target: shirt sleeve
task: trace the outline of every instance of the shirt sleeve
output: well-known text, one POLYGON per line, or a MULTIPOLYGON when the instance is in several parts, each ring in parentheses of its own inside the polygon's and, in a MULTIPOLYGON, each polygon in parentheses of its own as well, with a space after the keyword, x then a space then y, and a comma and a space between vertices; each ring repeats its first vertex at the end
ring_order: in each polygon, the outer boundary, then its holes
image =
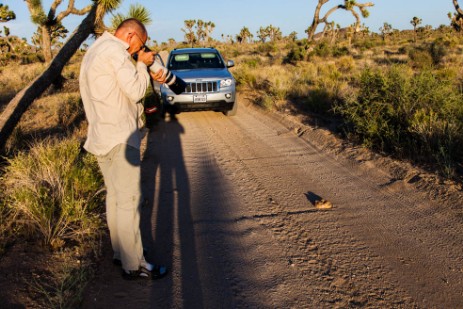
POLYGON ((112 62, 116 77, 118 85, 121 90, 129 99, 133 103, 140 101, 144 96, 149 85, 150 76, 147 70, 147 66, 142 62, 137 62, 135 66, 129 54, 125 52, 119 56, 113 57, 112 62))

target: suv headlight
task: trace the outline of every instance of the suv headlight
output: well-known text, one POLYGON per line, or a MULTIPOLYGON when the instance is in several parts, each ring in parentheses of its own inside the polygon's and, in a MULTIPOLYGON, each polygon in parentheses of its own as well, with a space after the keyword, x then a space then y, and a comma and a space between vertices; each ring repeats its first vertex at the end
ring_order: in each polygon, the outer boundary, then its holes
POLYGON ((223 87, 228 87, 232 85, 233 83, 233 79, 225 79, 220 81, 220 86, 223 87))

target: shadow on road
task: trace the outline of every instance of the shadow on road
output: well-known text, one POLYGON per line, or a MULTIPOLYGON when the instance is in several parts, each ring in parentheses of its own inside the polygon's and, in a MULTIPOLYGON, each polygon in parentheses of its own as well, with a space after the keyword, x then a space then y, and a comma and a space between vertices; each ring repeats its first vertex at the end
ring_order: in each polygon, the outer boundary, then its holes
POLYGON ((195 234, 193 229, 189 179, 186 171, 180 136, 185 133, 181 124, 177 120, 168 122, 161 122, 156 130, 162 130, 163 134, 157 134, 153 137, 153 131, 150 132, 142 166, 142 177, 144 185, 144 193, 148 207, 144 207, 142 211, 142 227, 144 243, 148 250, 147 259, 155 263, 165 263, 170 271, 170 275, 162 281, 163 289, 170 288, 169 292, 164 295, 163 302, 171 304, 175 303, 173 289, 174 285, 180 285, 181 298, 187 307, 189 301, 198 308, 202 308, 202 292, 196 253, 195 234), (182 275, 178 279, 173 276, 174 260, 180 260, 181 269, 174 271, 182 275), (180 243, 180 256, 175 256, 174 243, 180 243), (195 299, 190 299, 193 294, 195 299), (176 234, 179 239, 175 240, 176 234))

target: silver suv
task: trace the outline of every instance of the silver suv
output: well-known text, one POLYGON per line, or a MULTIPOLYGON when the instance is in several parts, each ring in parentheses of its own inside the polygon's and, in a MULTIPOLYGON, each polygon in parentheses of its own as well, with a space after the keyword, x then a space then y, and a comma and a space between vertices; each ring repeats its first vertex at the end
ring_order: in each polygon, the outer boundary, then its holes
POLYGON ((180 94, 175 94, 166 84, 160 87, 163 114, 167 113, 174 115, 181 112, 210 110, 223 112, 225 115, 232 116, 236 114, 237 108, 235 101, 235 80, 228 69, 234 66, 234 62, 231 60, 225 62, 218 50, 214 48, 185 48, 183 49, 176 49, 170 52, 166 66, 171 72, 185 81, 187 85, 185 91, 180 94))

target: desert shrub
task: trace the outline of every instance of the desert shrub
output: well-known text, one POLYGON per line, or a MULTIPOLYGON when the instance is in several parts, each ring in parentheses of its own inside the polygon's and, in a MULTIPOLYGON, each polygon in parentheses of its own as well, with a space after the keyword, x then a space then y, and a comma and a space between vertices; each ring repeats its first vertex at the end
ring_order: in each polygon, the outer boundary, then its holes
POLYGON ((57 108, 58 125, 65 128, 70 128, 75 122, 76 118, 84 116, 84 112, 83 105, 79 98, 71 95, 66 95, 68 96, 63 96, 61 101, 57 108))
POLYGON ((429 52, 431 56, 434 65, 438 65, 447 54, 447 50, 448 50, 450 44, 440 39, 438 39, 431 43, 429 47, 429 52))
POLYGON ((336 60, 336 66, 340 72, 344 73, 348 73, 353 71, 355 68, 355 62, 352 56, 343 56, 336 60))
POLYGON ((458 160, 459 147, 461 139, 462 129, 461 125, 459 121, 453 121, 438 114, 431 109, 422 108, 416 111, 410 121, 410 132, 414 134, 418 140, 418 143, 421 148, 421 152, 430 153, 441 169, 443 175, 450 179, 454 175, 458 160))
POLYGON ((460 162, 462 152, 458 146, 462 142, 463 134, 461 123, 463 116, 463 110, 460 103, 463 98, 452 80, 439 78, 434 72, 428 70, 414 74, 407 66, 393 66, 387 70, 373 69, 368 68, 363 71, 358 82, 359 93, 355 99, 338 104, 334 109, 344 117, 350 125, 349 130, 359 136, 365 145, 372 148, 421 161, 437 163, 445 174, 450 176, 453 166, 451 162, 460 162))
POLYGON ((283 63, 289 63, 294 64, 297 62, 305 60, 307 56, 307 52, 309 44, 306 38, 305 40, 298 41, 296 44, 292 43, 288 48, 289 50, 283 60, 283 63))
POLYGON ((244 65, 250 68, 254 69, 262 65, 262 59, 259 57, 252 57, 247 59, 242 62, 243 64, 244 65))
POLYGON ((80 243, 91 237, 96 237, 98 228, 101 223, 96 211, 101 201, 95 194, 102 186, 102 180, 96 163, 93 157, 81 153, 80 143, 76 140, 49 140, 32 145, 30 152, 20 152, 14 157, 7 160, 7 165, 2 181, 8 207, 17 219, 15 223, 26 235, 43 239, 44 243, 54 248, 59 248, 65 245, 66 241, 72 241, 80 243))
POLYGON ((324 58, 328 57, 332 55, 331 51, 332 47, 327 43, 328 42, 322 41, 314 47, 314 48, 310 54, 311 56, 314 55, 324 58))
POLYGON ((331 53, 333 57, 340 57, 345 56, 350 54, 350 52, 348 48, 344 46, 340 47, 341 46, 334 46, 331 53))
POLYGON ((314 84, 315 88, 323 89, 329 93, 332 98, 338 98, 345 87, 348 87, 348 82, 349 78, 348 74, 343 74, 335 64, 331 63, 330 64, 318 67, 318 77, 314 80, 314 84))
POLYGON ((302 108, 302 110, 314 113, 324 114, 328 113, 331 109, 333 98, 331 94, 326 89, 322 88, 316 88, 308 91, 307 96, 303 98, 300 98, 298 105, 302 108))
POLYGON ((20 60, 20 62, 22 65, 35 63, 38 62, 44 62, 44 59, 42 55, 37 53, 27 53, 29 54, 25 54, 21 55, 20 60))
POLYGON ((43 71, 44 67, 44 63, 34 63, 29 65, 24 65, 18 66, 18 64, 8 64, 2 68, 2 73, 0 76, 0 85, 2 85, 2 95, 9 92, 17 93, 26 85, 43 71))
POLYGON ((270 109, 274 109, 276 103, 274 98, 271 95, 264 93, 262 95, 256 98, 255 103, 259 106, 265 109, 272 110, 270 109))
POLYGON ((377 46, 378 44, 373 40, 369 38, 367 38, 365 39, 356 41, 353 46, 362 50, 368 50, 373 48, 377 46))
POLYGON ((83 298, 86 285, 94 275, 94 267, 90 264, 86 263, 77 266, 65 264, 61 266, 58 270, 54 272, 52 277, 45 280, 39 276, 33 278, 32 282, 28 283, 32 290, 43 296, 41 300, 41 304, 43 308, 78 308, 83 298))
POLYGON ((405 55, 409 54, 410 49, 408 45, 404 46, 401 46, 398 50, 398 54, 401 55, 405 55))
POLYGON ((295 64, 296 62, 305 60, 307 53, 306 49, 302 46, 296 45, 291 48, 284 59, 284 63, 288 63, 295 64))
POLYGON ((277 45, 273 42, 265 42, 267 43, 262 43, 257 46, 257 52, 262 54, 271 53, 278 51, 277 45))
POLYGON ((430 68, 433 64, 434 62, 432 57, 428 50, 421 48, 414 48, 409 50, 409 57, 413 66, 416 68, 421 69, 426 69, 430 68))
POLYGON ((256 84, 256 77, 255 75, 249 67, 242 65, 241 65, 234 70, 233 75, 236 81, 237 87, 241 87, 245 86, 252 87, 256 84))

